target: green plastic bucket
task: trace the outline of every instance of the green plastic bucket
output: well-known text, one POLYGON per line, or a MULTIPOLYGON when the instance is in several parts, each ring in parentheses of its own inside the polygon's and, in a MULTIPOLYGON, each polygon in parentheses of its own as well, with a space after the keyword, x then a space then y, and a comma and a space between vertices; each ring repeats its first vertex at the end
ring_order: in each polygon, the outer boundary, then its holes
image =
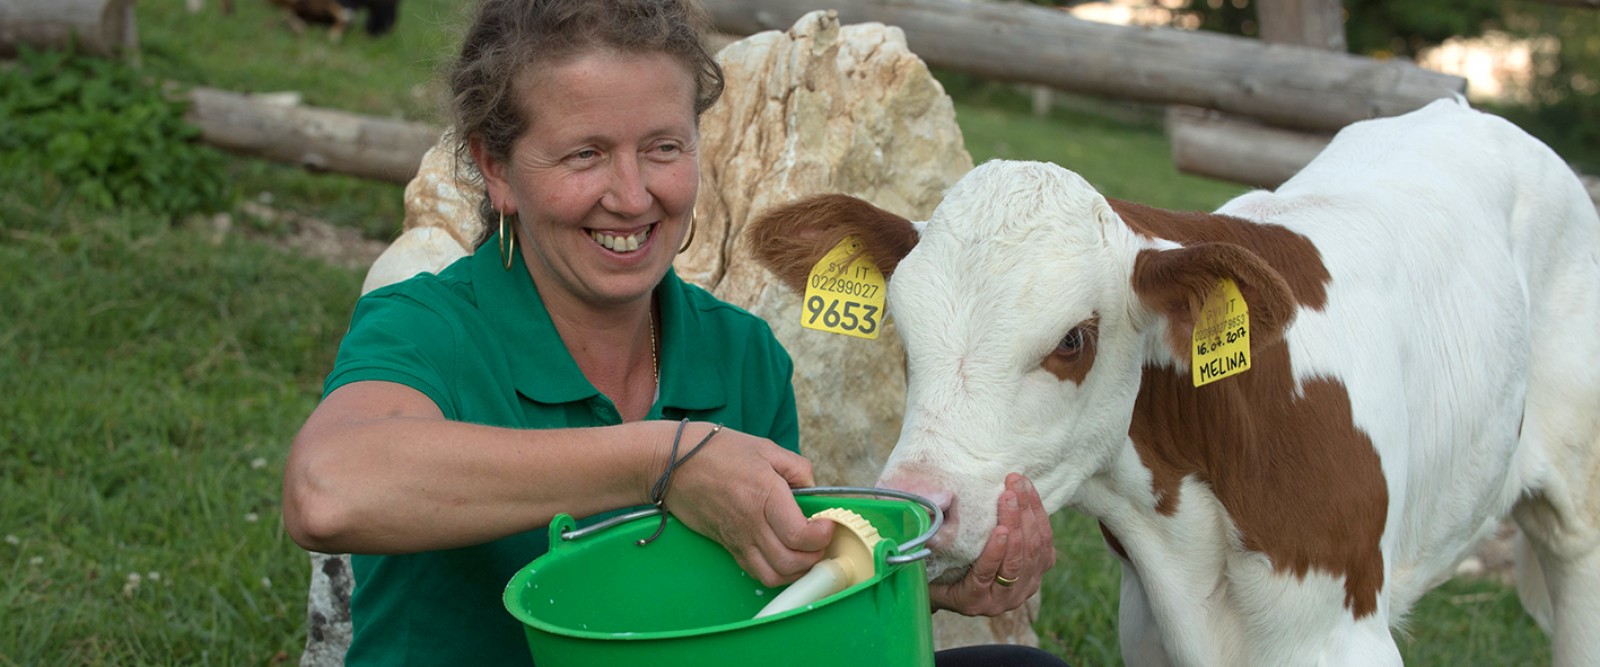
POLYGON ((923 544, 943 519, 927 500, 915 499, 933 510, 934 518, 915 501, 815 495, 847 493, 917 497, 883 490, 836 487, 796 490, 796 500, 807 515, 831 507, 845 507, 868 519, 884 538, 874 549, 875 576, 816 603, 755 620, 754 615, 782 589, 767 587, 743 572, 724 548, 669 517, 660 538, 642 547, 635 543, 655 532, 661 518, 651 509, 578 531, 571 517, 561 514, 550 526, 550 551, 519 571, 508 584, 503 601, 509 612, 523 623, 533 659, 539 667, 583 667, 625 665, 678 666, 750 664, 764 667, 834 665, 932 666, 933 644, 923 544))

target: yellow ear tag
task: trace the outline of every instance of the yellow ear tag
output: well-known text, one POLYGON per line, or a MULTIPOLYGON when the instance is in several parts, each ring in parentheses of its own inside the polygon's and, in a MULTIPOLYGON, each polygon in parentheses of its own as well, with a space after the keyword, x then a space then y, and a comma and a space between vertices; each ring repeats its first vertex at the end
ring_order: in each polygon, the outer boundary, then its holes
POLYGON ((1191 363, 1194 387, 1198 387, 1211 382, 1242 373, 1250 368, 1250 348, 1248 307, 1235 282, 1230 278, 1222 278, 1211 291, 1203 304, 1193 330, 1193 355, 1191 363))
POLYGON ((865 253, 858 237, 851 235, 846 237, 815 264, 809 275, 801 316, 801 325, 806 328, 869 339, 877 339, 884 313, 886 281, 881 272, 865 253))

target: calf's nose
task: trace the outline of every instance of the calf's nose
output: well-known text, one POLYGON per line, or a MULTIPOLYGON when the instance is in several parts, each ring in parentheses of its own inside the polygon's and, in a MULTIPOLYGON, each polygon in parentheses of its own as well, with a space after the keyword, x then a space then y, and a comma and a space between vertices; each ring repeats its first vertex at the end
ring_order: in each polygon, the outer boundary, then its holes
POLYGON ((954 538, 958 521, 957 509, 954 494, 938 482, 921 476, 891 475, 880 479, 877 483, 878 487, 906 492, 927 499, 943 512, 944 520, 942 527, 928 542, 928 546, 936 551, 944 550, 954 538))

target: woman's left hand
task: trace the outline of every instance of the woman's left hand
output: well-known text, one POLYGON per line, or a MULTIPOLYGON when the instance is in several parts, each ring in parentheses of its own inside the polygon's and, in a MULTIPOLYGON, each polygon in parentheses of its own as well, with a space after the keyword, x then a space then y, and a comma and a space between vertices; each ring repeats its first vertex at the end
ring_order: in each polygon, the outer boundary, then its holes
POLYGON ((1040 589, 1043 573, 1055 564, 1056 556, 1050 519, 1033 484, 1021 474, 1013 473, 1007 476, 1004 491, 1000 494, 996 525, 982 551, 965 576, 956 582, 947 584, 930 583, 930 598, 934 611, 945 609, 972 616, 995 616, 1019 607, 1040 589))

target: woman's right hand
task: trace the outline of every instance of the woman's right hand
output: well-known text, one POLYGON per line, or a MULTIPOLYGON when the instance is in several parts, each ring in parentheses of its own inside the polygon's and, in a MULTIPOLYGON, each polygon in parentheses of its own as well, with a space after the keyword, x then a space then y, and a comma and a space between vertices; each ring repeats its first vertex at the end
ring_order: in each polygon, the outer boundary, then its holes
MULTIPOLYGON (((825 519, 808 520, 795 501, 791 489, 815 485, 810 461, 766 439, 724 428, 690 459, 674 471, 665 499, 666 508, 692 529, 722 544, 748 574, 770 587, 793 582, 820 561, 832 535, 833 523, 825 519)), ((684 428, 678 457, 682 457, 714 427, 710 424, 693 421, 684 428)))

